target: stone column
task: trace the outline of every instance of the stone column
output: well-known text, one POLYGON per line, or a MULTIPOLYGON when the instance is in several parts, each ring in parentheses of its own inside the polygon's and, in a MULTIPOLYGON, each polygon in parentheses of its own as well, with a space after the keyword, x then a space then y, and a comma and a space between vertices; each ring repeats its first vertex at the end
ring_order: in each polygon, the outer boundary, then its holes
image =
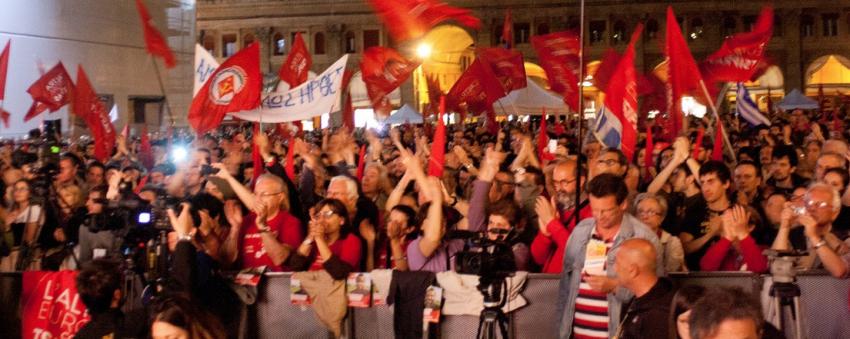
POLYGON ((271 34, 272 30, 271 27, 254 27, 254 33, 256 40, 260 45, 260 60, 261 70, 263 69, 262 65, 266 65, 266 72, 273 72, 273 66, 271 62, 272 49, 271 42, 271 34))

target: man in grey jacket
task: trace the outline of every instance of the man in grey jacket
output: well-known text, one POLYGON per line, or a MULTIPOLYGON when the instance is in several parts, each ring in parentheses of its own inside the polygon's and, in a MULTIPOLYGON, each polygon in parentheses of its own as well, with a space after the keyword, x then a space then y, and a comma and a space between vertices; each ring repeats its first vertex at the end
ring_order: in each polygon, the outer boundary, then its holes
POLYGON ((577 225, 567 243, 560 283, 557 308, 560 316, 559 338, 567 339, 574 335, 593 338, 608 338, 616 332, 622 305, 632 298, 633 294, 626 289, 618 286, 613 268, 616 253, 622 242, 628 239, 641 238, 650 241, 656 249, 656 264, 659 276, 663 275, 663 269, 660 245, 656 235, 636 218, 626 212, 628 208, 628 188, 621 177, 608 173, 598 175, 588 183, 589 199, 593 217, 584 220, 577 225))

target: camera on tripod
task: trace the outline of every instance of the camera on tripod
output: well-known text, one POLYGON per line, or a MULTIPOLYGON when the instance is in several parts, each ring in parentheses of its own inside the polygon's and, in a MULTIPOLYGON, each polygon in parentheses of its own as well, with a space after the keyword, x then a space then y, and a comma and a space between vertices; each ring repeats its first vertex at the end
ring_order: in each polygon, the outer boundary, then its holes
POLYGON ((769 250, 765 250, 764 253, 768 258, 770 263, 770 272, 774 282, 787 283, 794 282, 797 274, 796 267, 796 262, 798 258, 807 256, 809 252, 792 250, 788 251, 769 250))
POLYGON ((446 237, 450 239, 466 239, 468 242, 468 247, 463 251, 456 254, 456 269, 457 273, 478 275, 483 278, 492 278, 512 276, 516 271, 516 264, 511 244, 507 237, 495 240, 491 240, 485 233, 479 233, 464 231, 454 231, 446 237))

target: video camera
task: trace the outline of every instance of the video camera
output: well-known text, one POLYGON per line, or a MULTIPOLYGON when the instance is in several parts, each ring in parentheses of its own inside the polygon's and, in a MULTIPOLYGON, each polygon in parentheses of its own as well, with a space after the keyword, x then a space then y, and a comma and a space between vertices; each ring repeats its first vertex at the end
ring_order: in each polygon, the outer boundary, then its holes
POLYGON ((485 232, 451 231, 446 236, 447 239, 463 239, 467 241, 467 245, 463 251, 456 254, 455 264, 457 273, 478 275, 485 279, 490 279, 503 278, 511 276, 517 271, 516 264, 512 248, 510 233, 506 236, 492 241, 485 232))

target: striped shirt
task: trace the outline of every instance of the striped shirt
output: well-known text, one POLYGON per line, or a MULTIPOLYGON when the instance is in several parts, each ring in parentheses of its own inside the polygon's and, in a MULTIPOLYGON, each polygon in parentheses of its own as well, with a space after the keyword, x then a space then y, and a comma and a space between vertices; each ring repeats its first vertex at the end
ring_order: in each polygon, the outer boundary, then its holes
MULTIPOLYGON (((573 325, 573 337, 576 339, 593 338, 608 338, 609 320, 607 295, 606 293, 593 290, 582 276, 575 304, 575 313, 573 325)), ((610 241, 605 241, 606 249, 606 255, 613 245, 613 237, 610 241)), ((603 240, 594 232, 592 239, 599 240, 603 240)))

